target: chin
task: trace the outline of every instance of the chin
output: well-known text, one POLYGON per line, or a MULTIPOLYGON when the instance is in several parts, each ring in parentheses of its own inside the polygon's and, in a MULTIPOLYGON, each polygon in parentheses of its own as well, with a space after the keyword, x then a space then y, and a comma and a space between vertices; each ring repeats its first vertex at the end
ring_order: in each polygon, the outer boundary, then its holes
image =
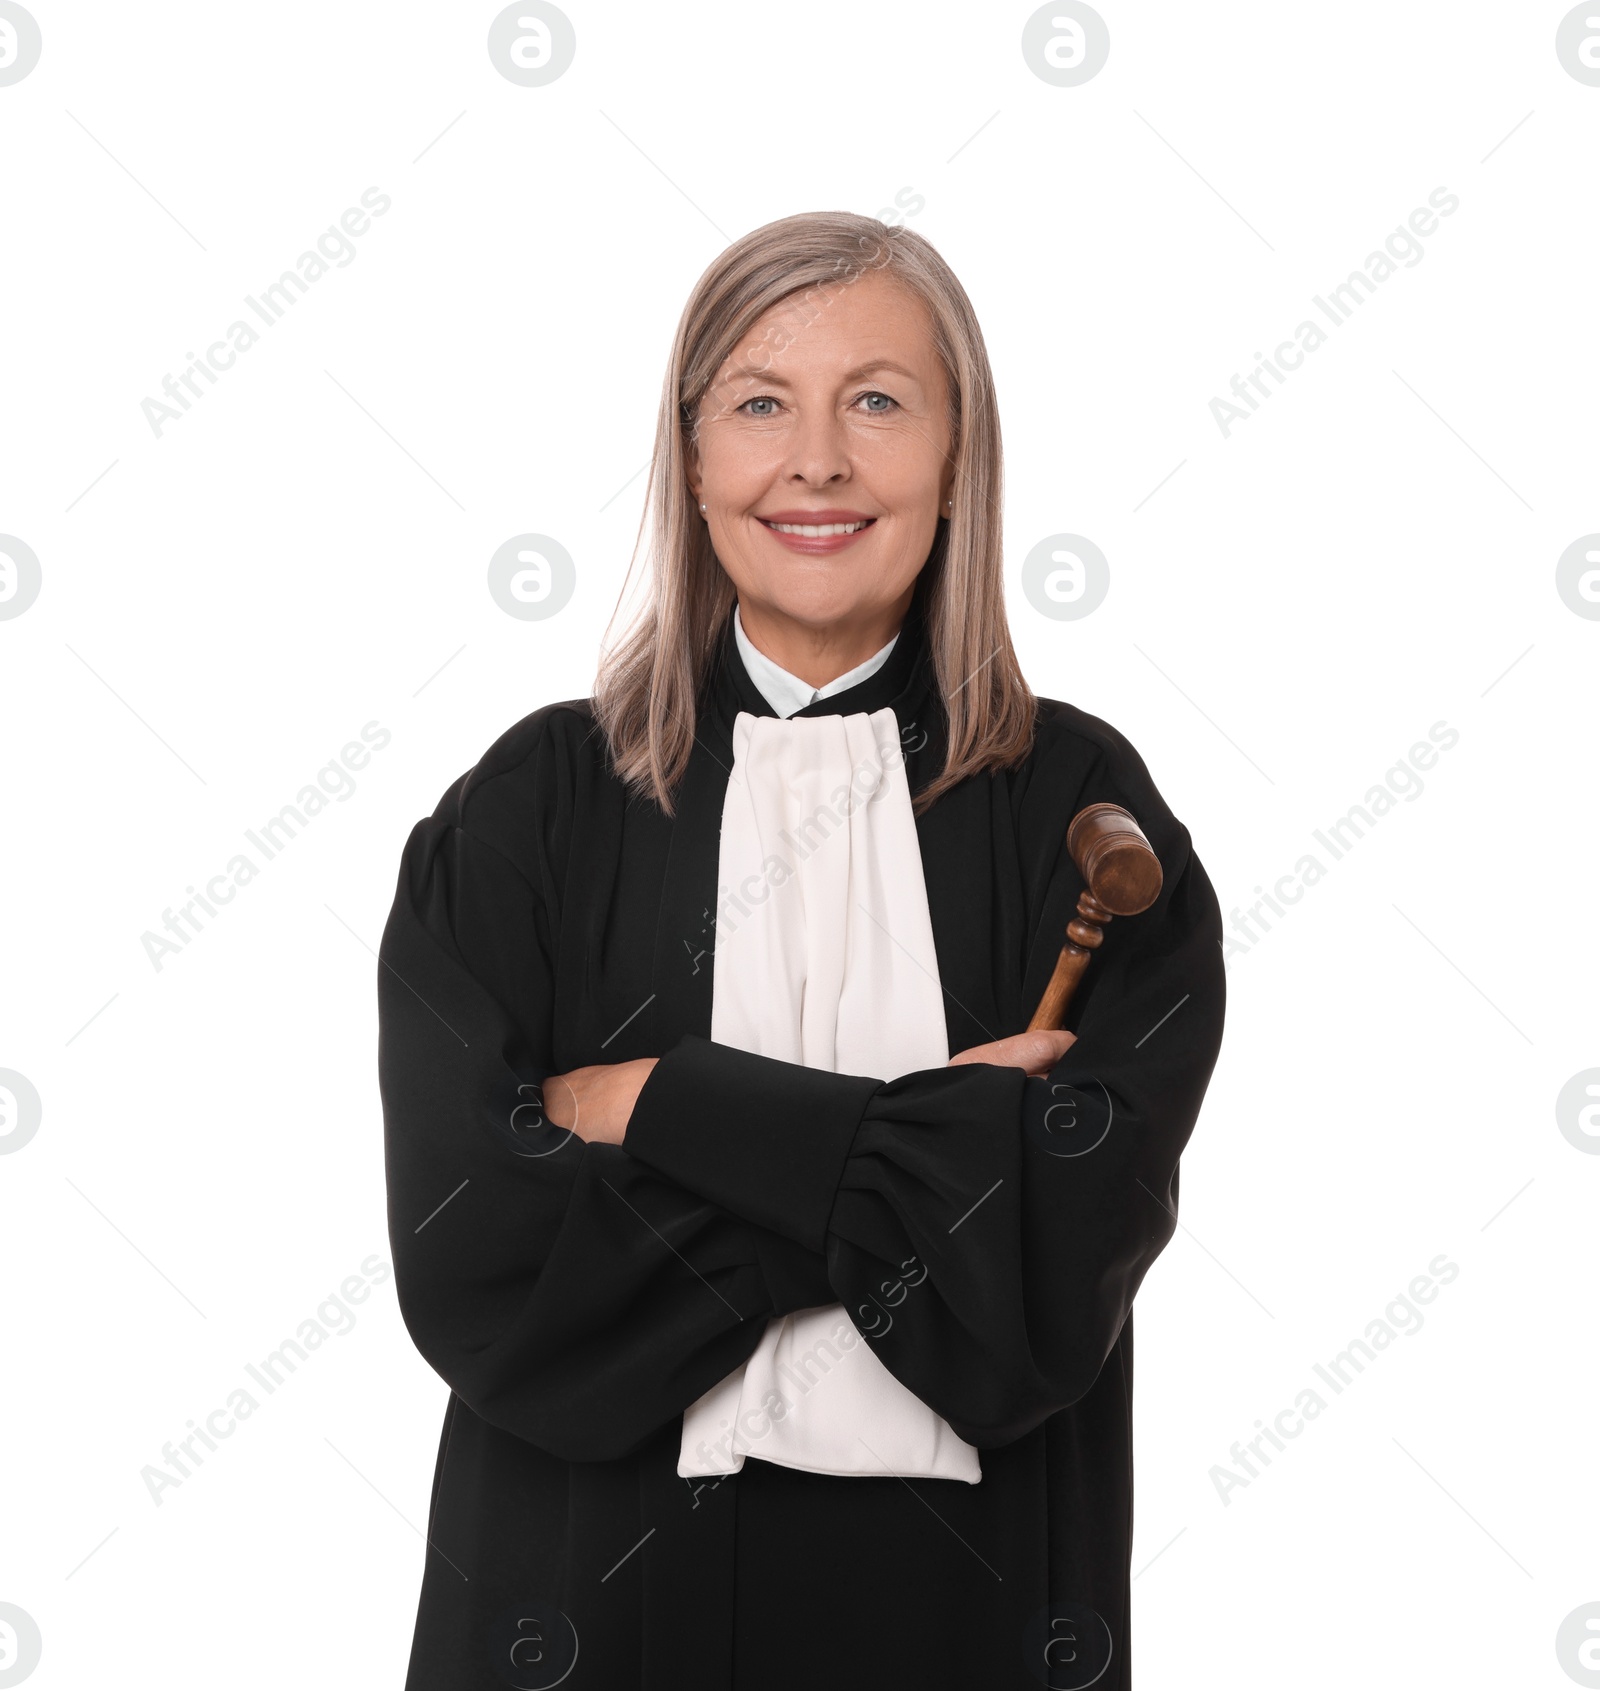
POLYGON ((883 582, 876 570, 864 570, 858 561, 827 561, 822 568, 799 571, 791 569, 762 583, 761 597, 775 612, 794 622, 819 628, 880 613, 902 594, 905 587, 883 582))
POLYGON ((853 595, 826 594, 806 595, 785 594, 770 601, 774 609, 787 620, 806 626, 821 629, 871 614, 880 608, 876 601, 862 599, 853 595))

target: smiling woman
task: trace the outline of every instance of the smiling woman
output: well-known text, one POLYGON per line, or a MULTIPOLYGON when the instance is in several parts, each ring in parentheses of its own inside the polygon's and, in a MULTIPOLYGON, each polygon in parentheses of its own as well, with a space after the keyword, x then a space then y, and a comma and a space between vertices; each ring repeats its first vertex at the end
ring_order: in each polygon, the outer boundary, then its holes
POLYGON ((1220 912, 1206 873, 1135 749, 1108 723, 1027 688, 1004 618, 999 420, 981 332, 960 282, 921 235, 846 213, 814 213, 759 228, 717 257, 690 294, 668 363, 649 489, 648 601, 603 659, 593 698, 545 705, 508 730, 412 830, 380 956, 380 1065, 396 1286, 412 1338, 451 1389, 434 1486, 408 1691, 487 1686, 633 1688, 1129 1687, 1133 1296, 1176 1226, 1177 1172, 1218 1052, 1224 1010, 1220 912), (1074 998, 1070 1029, 1026 1031, 1085 883, 1063 841, 1074 814, 1101 801, 1131 810, 1162 864, 1160 897, 1119 931, 1074 998))

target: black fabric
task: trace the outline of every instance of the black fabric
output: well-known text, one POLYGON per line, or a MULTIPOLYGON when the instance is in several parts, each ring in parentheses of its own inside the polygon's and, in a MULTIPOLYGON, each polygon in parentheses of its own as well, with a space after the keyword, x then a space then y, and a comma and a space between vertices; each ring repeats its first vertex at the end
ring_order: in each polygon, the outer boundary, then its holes
POLYGON ((659 1060, 640 1093, 629 1120, 624 1148, 634 1157, 726 1209, 770 1229, 817 1253, 826 1249, 830 1212, 861 1117, 879 1082, 777 1061, 687 1034, 659 1060), (697 1122, 692 1135, 681 1131, 685 1119, 697 1122))
MULTIPOLYGON (((410 834, 380 955, 380 1079, 397 1295, 413 1341, 449 1387, 407 1691, 532 1688, 920 1687, 1128 1686, 1133 1295, 1176 1226, 1178 1167, 1217 1056, 1225 1008, 1220 913, 1207 875, 1134 748, 1108 724, 1061 701, 1041 700, 1035 749, 1020 769, 964 781, 916 819, 952 1053, 1022 1029, 1047 980, 1083 882, 1064 848, 1067 823, 1083 804, 1111 799, 1134 813, 1161 859, 1166 882, 1151 911, 1115 922, 1073 1003, 1076 1043, 1045 1081, 990 1064, 934 1069, 894 1079, 836 1076, 737 1051, 709 1040, 720 816, 736 712, 772 715, 725 632, 675 819, 625 790, 611 772, 587 700, 546 705, 506 732, 410 834), (838 1302, 890 1371, 982 1451, 982 1483, 802 1475, 749 1457, 739 1476, 690 1482, 675 1475, 682 1411, 751 1354, 771 1316, 838 1302), (543 1120, 538 1086, 551 1072, 657 1055, 623 1146, 587 1145, 543 1120)), ((918 606, 879 672, 800 715, 895 710, 914 792, 941 768, 944 723, 918 606)))

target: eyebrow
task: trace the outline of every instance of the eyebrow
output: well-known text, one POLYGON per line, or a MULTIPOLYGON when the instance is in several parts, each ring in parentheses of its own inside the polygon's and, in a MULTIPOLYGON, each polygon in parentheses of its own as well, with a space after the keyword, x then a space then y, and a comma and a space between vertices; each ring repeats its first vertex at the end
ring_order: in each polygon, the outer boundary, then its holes
MULTIPOLYGON (((878 371, 890 371, 920 384, 920 378, 912 371, 890 359, 872 359, 856 366, 843 374, 842 380, 848 383, 878 371)), ((736 365, 731 373, 735 377, 746 377, 753 381, 776 386, 793 387, 787 379, 768 370, 764 371, 755 370, 744 365, 736 365)))

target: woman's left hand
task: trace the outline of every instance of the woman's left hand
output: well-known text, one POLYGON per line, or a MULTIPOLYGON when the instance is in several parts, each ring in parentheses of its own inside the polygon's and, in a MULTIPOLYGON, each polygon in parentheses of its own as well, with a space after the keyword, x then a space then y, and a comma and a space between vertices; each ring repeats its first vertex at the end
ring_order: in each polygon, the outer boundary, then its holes
POLYGON ((546 1120, 558 1127, 568 1129, 589 1143, 621 1144, 636 1100, 658 1059, 651 1057, 618 1064, 589 1065, 563 1074, 547 1076, 542 1086, 546 1120))
POLYGON ((1076 1034, 1063 1030, 1041 1029, 1027 1031, 962 1051, 949 1059, 949 1065, 976 1063, 1021 1067, 1031 1077, 1044 1078, 1076 1040, 1076 1034))

